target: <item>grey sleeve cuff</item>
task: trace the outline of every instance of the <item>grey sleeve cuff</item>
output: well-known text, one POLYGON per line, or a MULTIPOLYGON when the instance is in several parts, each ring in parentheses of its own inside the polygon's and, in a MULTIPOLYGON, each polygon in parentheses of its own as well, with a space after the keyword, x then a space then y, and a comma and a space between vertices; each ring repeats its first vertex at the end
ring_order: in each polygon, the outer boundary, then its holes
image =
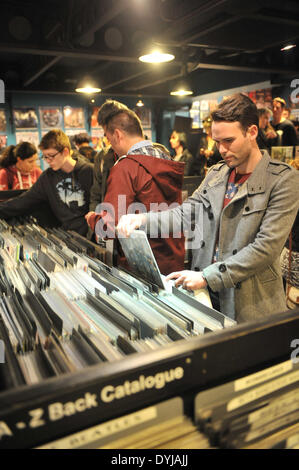
POLYGON ((213 264, 212 264, 203 270, 203 274, 209 286, 214 292, 218 292, 224 288, 231 288, 235 287, 235 285, 226 266, 224 262, 218 262, 213 264))

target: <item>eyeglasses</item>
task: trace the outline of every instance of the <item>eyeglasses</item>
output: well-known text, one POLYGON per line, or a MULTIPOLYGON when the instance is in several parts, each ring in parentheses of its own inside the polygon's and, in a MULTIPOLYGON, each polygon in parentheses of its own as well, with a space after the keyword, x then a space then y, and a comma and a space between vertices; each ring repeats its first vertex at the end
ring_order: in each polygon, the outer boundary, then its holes
POLYGON ((47 156, 43 154, 42 153, 42 158, 47 161, 51 161, 60 153, 62 152, 60 151, 57 152, 53 155, 47 156))

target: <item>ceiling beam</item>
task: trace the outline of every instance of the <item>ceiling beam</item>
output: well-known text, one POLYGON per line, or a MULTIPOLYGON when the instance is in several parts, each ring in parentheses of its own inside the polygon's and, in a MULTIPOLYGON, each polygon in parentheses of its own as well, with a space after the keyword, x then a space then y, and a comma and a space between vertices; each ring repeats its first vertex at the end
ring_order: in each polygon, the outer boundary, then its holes
POLYGON ((249 19, 254 20, 267 22, 272 23, 282 24, 286 24, 290 26, 294 26, 299 27, 299 22, 298 20, 289 18, 272 16, 271 15, 255 14, 245 14, 244 16, 249 19))
POLYGON ((80 48, 79 50, 69 49, 44 49, 36 47, 31 46, 23 46, 12 44, 3 44, 3 42, 0 46, 0 52, 33 55, 50 56, 72 58, 76 58, 89 60, 110 61, 114 62, 135 63, 140 63, 137 57, 120 56, 114 55, 110 55, 102 53, 91 52, 90 48, 86 49, 80 48))
POLYGON ((225 63, 201 62, 199 62, 194 70, 199 69, 207 69, 220 70, 229 71, 252 72, 258 73, 281 74, 298 74, 299 68, 297 70, 284 68, 266 67, 261 67, 257 65, 254 66, 248 65, 247 66, 225 63))
POLYGON ((46 71, 54 65, 61 60, 62 57, 60 56, 56 57, 55 57, 42 67, 36 70, 23 84, 24 88, 25 87, 29 85, 39 77, 46 71))
MULTIPOLYGON (((78 42, 85 38, 85 36, 96 32, 125 10, 128 10, 132 4, 131 0, 117 0, 112 8, 110 9, 104 14, 99 15, 99 18, 95 22, 76 37, 74 39, 78 42)), ((84 5, 84 8, 88 8, 89 6, 84 5)))

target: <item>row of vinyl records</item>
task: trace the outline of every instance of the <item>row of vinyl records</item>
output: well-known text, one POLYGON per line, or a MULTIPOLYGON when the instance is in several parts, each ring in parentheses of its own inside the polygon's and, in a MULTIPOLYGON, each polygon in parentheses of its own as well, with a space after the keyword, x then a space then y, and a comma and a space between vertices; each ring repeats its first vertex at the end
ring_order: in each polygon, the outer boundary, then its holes
POLYGON ((212 309, 198 303, 194 298, 174 288, 178 295, 158 289, 153 291, 153 287, 116 268, 110 268, 98 259, 89 257, 90 243, 72 232, 65 232, 59 229, 44 229, 35 224, 29 224, 11 227, 2 221, 0 227, 0 293, 0 335, 5 344, 6 361, 2 370, 1 388, 37 383, 46 378, 83 369, 90 365, 118 360, 129 354, 148 351, 159 348, 167 343, 233 325, 233 321, 212 309))
MULTIPOLYGON (((88 366, 104 367, 105 363, 121 363, 128 355, 162 349, 164 345, 179 344, 235 326, 234 322, 220 313, 200 303, 191 294, 173 287, 171 291, 163 290, 117 268, 107 266, 103 261, 103 252, 75 233, 54 229, 44 229, 34 223, 28 223, 12 227, 0 220, 0 340, 4 343, 5 361, 0 366, 0 401, 8 391, 27 388, 66 374, 88 370, 88 366)), ((299 419, 299 364, 289 360, 213 388, 209 388, 194 395, 194 416, 185 416, 182 397, 177 397, 100 424, 41 446, 49 448, 146 448, 275 447, 297 448, 299 440, 299 431, 297 423, 299 419)), ((183 370, 179 368, 144 376, 131 383, 132 391, 144 381, 146 388, 155 386, 159 389, 166 383, 182 378, 173 376, 183 370)), ((0 446, 5 448, 6 442, 13 434, 5 420, 5 411, 0 405, 0 446)), ((124 393, 124 386, 115 387, 115 399, 122 398, 116 394, 124 393)), ((73 413, 74 404, 69 401, 69 413, 73 413)), ((54 405, 48 405, 54 414, 58 412, 54 405)), ((17 426, 24 426, 22 420, 17 426)))
POLYGON ((121 449, 203 449, 216 448, 259 449, 276 448, 299 449, 299 391, 298 387, 299 367, 290 361, 285 361, 279 364, 219 386, 195 394, 193 419, 184 415, 184 406, 182 398, 176 397, 154 405, 86 429, 40 446, 45 449, 80 448, 121 449))

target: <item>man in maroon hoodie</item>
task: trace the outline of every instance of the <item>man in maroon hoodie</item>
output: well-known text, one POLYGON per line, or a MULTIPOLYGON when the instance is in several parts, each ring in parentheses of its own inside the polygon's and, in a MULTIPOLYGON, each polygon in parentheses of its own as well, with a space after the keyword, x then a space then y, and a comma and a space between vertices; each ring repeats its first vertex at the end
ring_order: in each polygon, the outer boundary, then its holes
MULTIPOLYGON (((138 211, 146 212, 152 210, 165 210, 173 203, 181 204, 181 192, 184 170, 184 164, 172 161, 171 157, 157 147, 149 140, 145 140, 141 123, 137 115, 123 104, 112 100, 107 100, 100 108, 98 118, 99 124, 103 126, 106 135, 109 140, 114 151, 120 157, 110 171, 107 183, 107 189, 103 204, 98 207, 95 212, 89 212, 86 216, 87 223, 98 236, 113 238, 118 221, 123 214, 138 211)), ((176 238, 171 237, 161 238, 151 238, 150 243, 161 272, 165 274, 184 267, 184 237, 176 238)), ((128 267, 119 249, 118 264, 128 267)))

